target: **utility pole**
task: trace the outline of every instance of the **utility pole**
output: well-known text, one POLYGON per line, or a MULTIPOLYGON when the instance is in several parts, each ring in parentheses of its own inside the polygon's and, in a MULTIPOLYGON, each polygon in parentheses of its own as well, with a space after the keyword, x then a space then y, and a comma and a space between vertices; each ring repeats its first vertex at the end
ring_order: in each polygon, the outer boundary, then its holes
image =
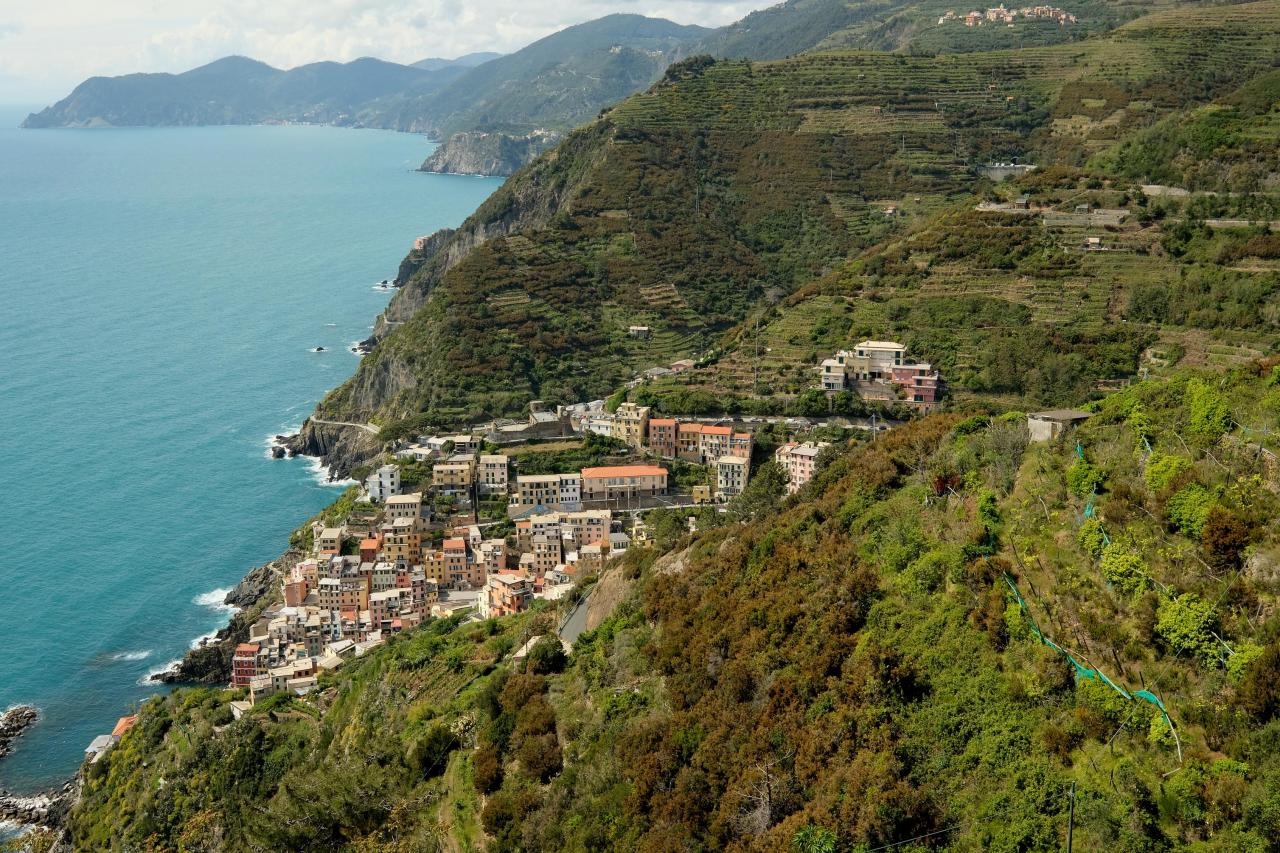
POLYGON ((1069 812, 1069 816, 1067 840, 1067 853, 1072 853, 1074 815, 1075 795, 1076 783, 1072 780, 1070 791, 1069 812))

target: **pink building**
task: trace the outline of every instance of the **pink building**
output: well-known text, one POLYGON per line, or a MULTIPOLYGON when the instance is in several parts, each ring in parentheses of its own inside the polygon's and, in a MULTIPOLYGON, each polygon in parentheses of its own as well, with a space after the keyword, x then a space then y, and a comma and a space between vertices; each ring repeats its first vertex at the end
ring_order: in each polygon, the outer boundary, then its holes
POLYGON ((928 363, 910 363, 892 367, 891 381, 905 390, 909 404, 928 405, 938 402, 941 390, 941 380, 938 371, 928 363))

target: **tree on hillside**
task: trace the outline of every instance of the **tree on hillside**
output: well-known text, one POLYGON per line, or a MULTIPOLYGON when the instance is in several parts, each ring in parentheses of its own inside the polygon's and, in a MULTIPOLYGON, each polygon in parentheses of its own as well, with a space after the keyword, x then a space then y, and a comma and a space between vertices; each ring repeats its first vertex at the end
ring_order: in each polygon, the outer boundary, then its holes
POLYGON ((778 463, 771 461, 759 467, 740 495, 729 503, 729 514, 737 520, 749 520, 769 512, 777 506, 786 492, 787 474, 778 463))

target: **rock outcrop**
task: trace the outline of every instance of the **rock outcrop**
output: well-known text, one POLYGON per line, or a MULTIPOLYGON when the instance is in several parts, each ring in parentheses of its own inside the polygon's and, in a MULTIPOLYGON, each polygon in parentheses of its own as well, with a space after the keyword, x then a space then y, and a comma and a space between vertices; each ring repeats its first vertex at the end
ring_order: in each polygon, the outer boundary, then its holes
POLYGON ((189 651, 174 669, 153 676, 153 680, 163 683, 182 684, 221 685, 230 681, 232 656, 237 645, 248 640, 250 628, 268 606, 275 601, 281 577, 305 556, 301 551, 291 549, 278 559, 254 568, 224 597, 224 603, 241 608, 231 618, 227 626, 217 632, 214 638, 189 651))
POLYGON ((452 135, 432 153, 419 169, 426 172, 491 176, 508 176, 522 168, 557 142, 560 136, 552 132, 540 130, 528 134, 516 135, 499 132, 467 131, 452 135))
POLYGON ((38 720, 38 712, 34 707, 22 705, 10 708, 0 715, 0 758, 7 756, 12 750, 14 741, 29 727, 38 720))
MULTIPOLYGON (((313 417, 304 422, 299 434, 283 437, 280 441, 290 456, 303 455, 319 458, 329 471, 331 479, 341 479, 349 475, 355 467, 375 457, 381 452, 383 445, 377 435, 363 428, 349 424, 329 422, 313 417)), ((382 371, 382 381, 373 383, 380 389, 406 380, 401 376, 391 376, 382 371)), ((394 363, 388 362, 383 365, 384 370, 400 370, 394 363)))

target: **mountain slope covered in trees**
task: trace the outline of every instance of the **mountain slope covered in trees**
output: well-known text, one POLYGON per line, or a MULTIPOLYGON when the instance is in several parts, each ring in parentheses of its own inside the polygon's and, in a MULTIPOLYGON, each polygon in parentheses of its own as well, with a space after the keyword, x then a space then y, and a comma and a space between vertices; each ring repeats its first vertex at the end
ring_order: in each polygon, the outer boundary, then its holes
POLYGON ((866 443, 825 452, 813 482, 792 499, 758 486, 721 516, 701 514, 698 535, 656 519, 657 549, 635 549, 600 578, 601 594, 622 602, 563 659, 555 642, 539 644, 527 662, 512 662, 511 649, 556 623, 547 610, 480 624, 431 623, 321 679, 320 691, 305 699, 273 698, 233 723, 228 691, 184 690, 151 700, 121 744, 87 770, 83 800, 70 815, 69 837, 80 849, 537 850, 862 850, 910 841, 950 850, 1062 850, 1074 786, 1074 842, 1080 849, 1266 851, 1280 838, 1280 610, 1280 444, 1280 367, 1274 358, 1225 373, 1187 371, 1110 396, 1078 431, 1052 443, 1029 445, 1022 417, 931 416, 866 443))
MULTIPOLYGON (((974 333, 1005 303, 1020 304, 1048 335, 1063 319, 1091 326, 1063 336, 1050 348, 1028 345, 1031 360, 1050 350, 1091 364, 1059 382, 1055 368, 1036 381, 972 380, 975 392, 1021 395, 1045 404, 1069 402, 1096 380, 1131 375, 1139 368, 1140 338, 1099 327, 1122 316, 1129 264, 1152 278, 1167 268, 1160 245, 1175 223, 1142 214, 1135 181, 1121 178, 1089 159, 1168 117, 1228 95, 1272 67, 1280 50, 1280 5, 1266 2, 1211 8, 1186 7, 1149 15, 1086 43, 962 55, 919 56, 845 51, 754 63, 693 58, 672 68, 660 84, 619 104, 504 185, 455 233, 443 233, 405 261, 403 284, 375 331, 377 345, 352 378, 318 407, 328 419, 373 420, 387 427, 455 423, 519 411, 529 398, 568 402, 606 395, 640 369, 743 345, 742 324, 764 305, 828 282, 866 322, 829 327, 881 337, 898 325, 938 334, 919 338, 919 354, 957 370, 984 372, 974 333), (1068 222, 1081 201, 1124 208, 1121 223, 1157 223, 1116 251, 1083 257, 1082 238, 1110 226, 1033 228, 1015 218, 973 212, 975 203, 1010 193, 981 179, 981 164, 1019 156, 1042 164, 1026 187, 1051 199, 1068 222), (981 285, 974 294, 940 288, 915 294, 922 279, 959 285, 966 277, 981 285), (653 338, 638 343, 625 335, 632 322, 651 326, 653 338), (1108 335, 1126 351, 1094 359, 1089 347, 1108 346, 1108 335), (882 311, 886 287, 903 301, 890 317, 882 311), (931 231, 886 247, 889 236, 909 235, 923 221, 931 231), (1050 166, 1087 166, 1072 178, 1050 166), (964 220, 964 238, 945 229, 964 220), (884 216, 891 205, 905 215, 884 216)), ((813 348, 786 366, 798 382, 811 382, 813 348)), ((851 342, 834 332, 821 340, 824 346, 851 342)), ((1274 276, 1261 268, 1263 299, 1274 276)))

